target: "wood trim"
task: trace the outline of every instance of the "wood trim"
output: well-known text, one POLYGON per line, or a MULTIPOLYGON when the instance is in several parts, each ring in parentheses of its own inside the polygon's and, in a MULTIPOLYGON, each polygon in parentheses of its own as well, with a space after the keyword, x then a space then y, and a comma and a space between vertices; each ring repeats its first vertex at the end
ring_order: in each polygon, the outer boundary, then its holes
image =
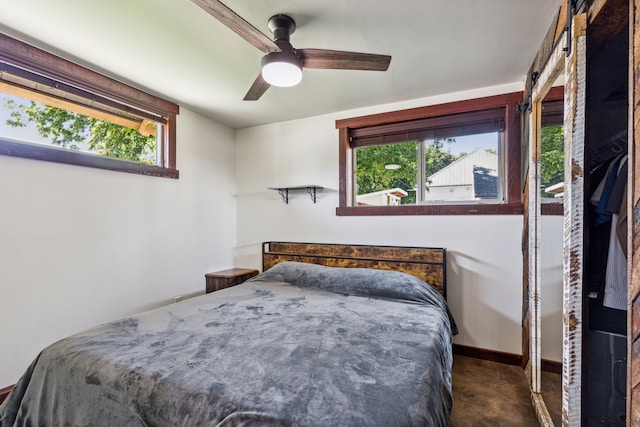
MULTIPOLYGON (((531 106, 531 113, 529 117, 529 136, 528 140, 529 166, 529 175, 527 192, 528 196, 528 209, 526 213, 528 228, 527 234, 528 238, 526 243, 528 258, 527 264, 528 268, 528 288, 529 338, 527 373, 533 397, 541 392, 541 344, 540 291, 540 268, 541 262, 539 253, 541 208, 539 187, 540 181, 540 138, 542 111, 542 100, 548 89, 549 76, 555 74, 557 67, 557 62, 552 60, 558 48, 557 46, 545 67, 540 73, 540 78, 532 89, 531 106), (542 90, 541 86, 547 87, 542 90)), ((543 415, 537 412, 538 417, 543 415)))
POLYGON ((529 220, 529 181, 531 178, 529 171, 529 119, 523 121, 522 133, 526 135, 523 139, 527 144, 523 144, 526 149, 526 158, 523 156, 523 161, 526 166, 527 173, 523 183, 523 223, 521 243, 521 250, 523 255, 522 284, 522 355, 523 359, 522 364, 530 382, 530 360, 529 356, 531 332, 530 325, 530 316, 529 297, 530 293, 529 272, 530 253, 529 236, 529 220))
POLYGON ((520 115, 517 111, 517 107, 522 98, 522 91, 470 100, 460 101, 346 119, 335 121, 339 134, 339 206, 336 210, 336 215, 341 216, 417 215, 475 215, 479 214, 500 215, 522 214, 521 193, 521 150, 520 115), (353 206, 353 153, 349 137, 350 130, 365 127, 446 115, 494 108, 505 108, 505 121, 507 128, 505 135, 506 152, 504 156, 505 174, 505 203, 486 204, 474 203, 462 204, 383 206, 353 206))
MULTIPOLYGON (((540 284, 540 256, 538 248, 541 237, 539 224, 543 210, 564 211, 563 206, 559 204, 554 206, 541 203, 539 187, 540 181, 540 130, 543 123, 543 103, 564 99, 564 89, 553 86, 559 75, 564 71, 566 55, 564 48, 569 38, 568 33, 558 30, 565 25, 560 25, 561 20, 566 18, 567 5, 565 3, 556 21, 549 30, 532 65, 525 85, 527 96, 524 103, 531 111, 526 129, 528 136, 527 153, 528 175, 524 192, 527 196, 523 235, 523 253, 525 257, 523 273, 523 298, 527 306, 523 313, 523 333, 528 332, 528 336, 523 337, 523 354, 528 357, 525 367, 525 372, 529 380, 535 411, 541 425, 549 425, 550 417, 541 395, 541 373, 544 369, 553 367, 541 359, 540 298, 539 292, 540 284), (526 349, 524 345, 525 339, 528 343, 526 349)), ((564 105, 559 106, 554 121, 563 122, 564 105)))
POLYGON ((563 203, 557 202, 542 202, 541 205, 541 215, 564 215, 564 208, 563 203))
MULTIPOLYGON (((506 203, 511 204, 516 203, 521 204, 522 200, 521 187, 520 188, 522 170, 521 165, 522 148, 521 143, 521 116, 517 110, 517 102, 509 102, 506 106, 506 115, 505 119, 506 125, 506 144, 507 152, 504 161, 505 161, 506 177, 504 177, 506 203)), ((522 99, 522 93, 518 93, 519 98, 522 99)))
POLYGON ((267 242, 269 252, 285 254, 337 257, 348 259, 358 259, 406 261, 413 262, 443 264, 445 255, 444 249, 438 248, 386 246, 336 244, 303 243, 290 242, 267 242))
MULTIPOLYGON (((162 113, 158 112, 153 112, 151 108, 143 110, 83 89, 76 87, 55 79, 41 75, 26 69, 16 67, 6 62, 0 61, 0 72, 2 72, 1 80, 14 85, 24 88, 33 93, 37 93, 45 96, 59 98, 83 105, 90 108, 112 113, 137 120, 141 118, 145 118, 155 122, 162 121, 163 117, 162 113)), ((29 99, 29 95, 25 98, 29 99)))
POLYGON ((565 179, 564 203, 569 205, 564 219, 563 248, 563 380, 562 425, 580 425, 585 407, 582 402, 583 394, 583 384, 586 360, 583 356, 583 285, 584 263, 584 180, 585 161, 584 148, 585 134, 586 52, 587 48, 586 31, 586 14, 579 14, 573 18, 570 56, 566 58, 565 101, 565 176, 570 177, 570 181, 565 179))
POLYGON ((0 33, 0 60, 11 64, 69 84, 87 91, 101 95, 144 110, 152 110, 166 117, 171 113, 179 114, 179 106, 169 102, 82 66, 30 45, 0 33))
POLYGON ((532 405, 538 421, 538 425, 545 427, 553 427, 553 421, 549 413, 543 398, 542 394, 539 392, 532 392, 531 395, 532 405))
POLYGON ((352 189, 353 188, 352 181, 353 171, 352 152, 349 148, 349 141, 348 128, 343 127, 338 129, 339 135, 339 206, 348 206, 348 201, 353 200, 352 189))
POLYGON ((446 205, 410 205, 388 206, 354 206, 340 207, 336 208, 336 216, 383 216, 406 215, 519 215, 523 213, 523 206, 521 203, 491 204, 475 204, 446 205))
POLYGON ((511 104, 517 105, 522 99, 522 92, 511 93, 480 98, 469 100, 465 100, 395 111, 345 119, 337 120, 335 125, 337 129, 344 128, 358 128, 391 123, 402 121, 433 117, 499 107, 505 107, 511 104))
POLYGON ((14 387, 14 385, 12 385, 4 388, 0 389, 0 404, 2 404, 9 394, 14 387))
POLYGON ((516 366, 522 366, 522 356, 517 354, 479 348, 457 344, 453 344, 453 354, 470 357, 478 359, 491 361, 516 366))
POLYGON ((558 40, 562 35, 565 30, 568 15, 567 12, 567 1, 563 1, 560 8, 559 12, 557 16, 553 41, 558 40))
MULTIPOLYGON (((517 366, 523 367, 524 360, 521 355, 493 350, 479 348, 457 344, 453 344, 453 354, 463 356, 517 366)), ((544 359, 542 361, 542 370, 544 371, 558 374, 562 374, 562 363, 557 361, 552 361, 544 359)))
MULTIPOLYGON (((168 169, 177 171, 177 141, 176 118, 176 113, 170 113, 168 119, 168 134, 165 138, 164 148, 166 151, 163 156, 163 166, 168 169)), ((176 178, 178 177, 176 174, 176 178)))
POLYGON ((179 178, 179 171, 175 169, 145 164, 80 152, 58 148, 5 140, 0 139, 0 155, 4 155, 28 159, 75 165, 114 171, 133 173, 142 175, 173 178, 175 179, 179 178))
POLYGON ((555 86, 550 88, 543 100, 544 101, 552 101, 563 100, 564 98, 564 86, 555 86))
MULTIPOLYGON (((533 62, 527 73, 525 83, 524 93, 527 98, 530 94, 534 85, 533 75, 537 76, 544 67, 553 51, 556 43, 563 32, 558 33, 557 28, 561 26, 564 28, 563 22, 566 22, 566 8, 564 9, 565 13, 564 17, 560 15, 563 9, 561 6, 559 13, 550 25, 533 62)), ((525 103, 529 100, 525 99, 525 103)))
POLYGON ((542 371, 549 372, 561 375, 562 373, 562 362, 560 361, 553 361, 545 359, 541 359, 541 367, 542 371))
MULTIPOLYGON (((0 80, 0 92, 23 98, 53 107, 70 111, 75 113, 109 122, 140 131, 144 130, 144 126, 147 120, 140 118, 134 119, 96 108, 92 108, 80 103, 78 103, 62 98, 25 88, 21 86, 10 83, 0 80)), ((156 135, 155 122, 152 122, 154 126, 151 127, 149 134, 156 135)))
POLYGON ((179 106, 55 55, 0 33, 0 61, 54 81, 49 83, 70 87, 76 90, 84 91, 82 96, 89 100, 90 95, 106 98, 111 106, 121 103, 122 111, 140 109, 147 116, 154 117, 153 115, 164 118, 165 131, 161 167, 66 150, 61 151, 53 147, 42 146, 14 141, 0 140, 0 155, 4 155, 105 169, 154 176, 178 178, 176 155, 176 116, 179 112, 179 106))

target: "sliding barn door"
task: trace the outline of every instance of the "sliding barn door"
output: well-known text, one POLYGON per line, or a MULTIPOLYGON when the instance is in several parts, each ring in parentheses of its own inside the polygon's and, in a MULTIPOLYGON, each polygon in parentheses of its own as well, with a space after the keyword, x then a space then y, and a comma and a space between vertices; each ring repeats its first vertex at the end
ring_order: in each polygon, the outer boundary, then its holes
MULTIPOLYGON (((531 66, 527 74, 524 91, 527 95, 523 101, 523 107, 521 113, 521 140, 523 141, 522 174, 523 203, 524 207, 522 244, 523 260, 522 358, 523 366, 533 393, 540 393, 540 338, 539 277, 538 243, 540 236, 540 227, 541 205, 538 196, 540 157, 537 148, 537 135, 539 131, 531 123, 539 123, 539 116, 535 121, 534 114, 539 114, 541 110, 534 113, 534 92, 540 94, 546 90, 538 88, 543 84, 549 89, 554 82, 548 82, 542 74, 551 70, 558 71, 550 62, 558 62, 564 55, 556 53, 566 43, 559 40, 566 38, 564 30, 567 18, 566 3, 564 3, 553 23, 552 22, 531 66), (555 53, 556 59, 550 59, 555 53)), ((564 63, 557 65, 562 67, 560 74, 564 74, 564 63)))
POLYGON ((586 73, 586 14, 575 15, 573 20, 570 53, 566 60, 565 71, 565 170, 563 265, 563 370, 562 421, 563 426, 580 426, 582 411, 582 368, 583 300, 584 227, 585 121, 586 73))

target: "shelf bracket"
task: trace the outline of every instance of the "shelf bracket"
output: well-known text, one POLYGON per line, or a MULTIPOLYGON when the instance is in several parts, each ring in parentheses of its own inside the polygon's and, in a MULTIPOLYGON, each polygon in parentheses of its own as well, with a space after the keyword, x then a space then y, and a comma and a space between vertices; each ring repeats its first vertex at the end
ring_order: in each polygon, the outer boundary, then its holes
POLYGON ((285 203, 288 204, 289 198, 289 189, 287 188, 280 188, 279 187, 278 192, 282 198, 285 203))
POLYGON ((290 190, 292 191, 301 190, 305 189, 310 196, 314 204, 317 202, 317 191, 323 189, 323 187, 316 185, 298 185, 300 186, 278 187, 266 187, 270 190, 276 190, 280 195, 285 203, 288 204, 289 200, 289 194, 290 190))
POLYGON ((317 195, 316 193, 317 187, 313 186, 314 187, 306 187, 307 191, 310 195, 311 199, 315 205, 317 199, 317 195))

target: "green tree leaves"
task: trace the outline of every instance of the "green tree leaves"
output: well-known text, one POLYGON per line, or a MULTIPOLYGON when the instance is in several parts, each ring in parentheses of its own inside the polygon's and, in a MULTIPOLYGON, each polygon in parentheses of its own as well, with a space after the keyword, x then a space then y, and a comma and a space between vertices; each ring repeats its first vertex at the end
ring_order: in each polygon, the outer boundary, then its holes
POLYGON ((36 131, 43 137, 51 140, 51 144, 73 150, 79 150, 84 149, 100 155, 149 164, 155 164, 156 140, 154 136, 144 136, 136 130, 95 118, 82 115, 58 108, 45 105, 31 101, 27 104, 20 103, 10 98, 5 98, 4 108, 12 110, 5 124, 14 127, 26 127, 31 121, 35 126, 36 131))
MULTIPOLYGON (((356 149, 356 182, 358 195, 395 188, 401 188, 406 191, 414 190, 417 177, 417 161, 418 145, 416 141, 402 143, 370 146, 356 149)), ((400 201, 404 204, 409 203, 415 203, 415 193, 410 194, 414 201, 404 200, 409 198, 405 197, 400 201)))
POLYGON ((554 197, 554 195, 543 191, 550 186, 564 181, 564 131, 563 126, 546 126, 541 129, 541 143, 540 176, 540 193, 542 197, 554 197))
MULTIPOLYGON (((356 174, 357 194, 361 195, 396 188, 400 188, 410 193, 401 199, 401 204, 416 204, 416 187, 418 176, 418 144, 423 143, 418 141, 409 142, 361 147, 356 150, 356 174)), ((429 176, 456 160, 458 157, 449 152, 443 150, 444 142, 451 143, 453 139, 431 141, 425 148, 425 177, 429 176)))
MULTIPOLYGON (((443 140, 434 140, 433 142, 425 147, 425 177, 427 178, 448 165, 463 155, 456 156, 447 151, 443 151, 443 140)), ((446 142, 451 143, 455 140, 447 138, 446 142)))

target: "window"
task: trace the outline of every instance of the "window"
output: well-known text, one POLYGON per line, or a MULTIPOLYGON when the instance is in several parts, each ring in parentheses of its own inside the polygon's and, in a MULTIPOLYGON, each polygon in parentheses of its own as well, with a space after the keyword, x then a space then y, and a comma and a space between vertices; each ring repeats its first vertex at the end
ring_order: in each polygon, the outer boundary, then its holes
POLYGON ((542 104, 542 123, 540 137, 540 181, 541 213, 547 215, 563 215, 564 175, 564 113, 563 86, 551 88, 542 104))
POLYGON ((0 34, 0 154, 149 175, 178 178, 175 155, 175 124, 178 106, 158 98, 4 35, 0 34))
POLYGON ((458 102, 336 121, 340 137, 340 205, 337 210, 338 215, 487 214, 521 214, 520 167, 514 167, 520 160, 520 126, 516 106, 522 98, 521 92, 475 100, 458 102))

